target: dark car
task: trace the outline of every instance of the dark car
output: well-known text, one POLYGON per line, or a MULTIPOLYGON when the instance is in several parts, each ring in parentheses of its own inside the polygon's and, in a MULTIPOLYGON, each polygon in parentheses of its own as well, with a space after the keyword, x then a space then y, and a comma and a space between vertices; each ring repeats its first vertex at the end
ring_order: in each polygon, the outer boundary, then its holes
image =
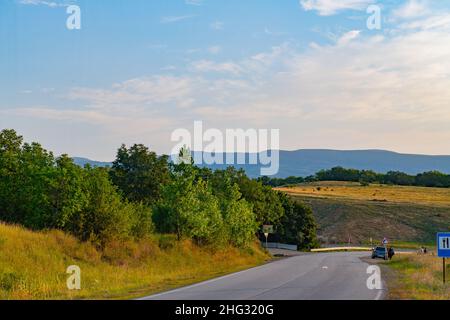
POLYGON ((385 259, 386 261, 387 257, 386 253, 386 249, 387 248, 379 246, 381 247, 377 247, 372 250, 372 259, 379 258, 385 259))

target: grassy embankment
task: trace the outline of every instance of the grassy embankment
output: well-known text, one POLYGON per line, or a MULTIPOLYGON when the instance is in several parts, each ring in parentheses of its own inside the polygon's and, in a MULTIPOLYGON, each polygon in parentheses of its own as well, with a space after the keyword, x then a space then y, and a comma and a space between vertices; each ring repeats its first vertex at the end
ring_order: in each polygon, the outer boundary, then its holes
POLYGON ((450 266, 447 261, 446 273, 447 271, 447 282, 444 286, 442 278, 442 258, 439 258, 432 254, 424 255, 411 254, 409 255, 395 256, 392 261, 381 263, 392 271, 384 270, 388 272, 388 286, 390 299, 426 300, 450 300, 450 281, 448 281, 448 277, 450 274, 450 266))
POLYGON ((32 232, 17 226, 0 224, 0 299, 91 299, 132 298, 192 283, 255 266, 263 263, 270 258, 256 244, 247 250, 239 250, 231 247, 218 250, 197 247, 190 241, 177 242, 173 237, 160 235, 137 243, 120 243, 111 244, 101 251, 88 243, 82 243, 73 237, 58 231, 32 232), (68 291, 66 281, 69 275, 65 273, 69 265, 78 265, 81 269, 81 291, 68 291))
POLYGON ((352 244, 368 244, 370 238, 377 242, 387 236, 397 248, 415 246, 434 243, 436 232, 450 230, 450 189, 378 185, 362 186, 358 183, 336 182, 320 182, 316 183, 307 183, 292 187, 277 188, 295 198, 303 201, 312 206, 319 227, 318 234, 332 242, 347 243, 350 237, 352 244))

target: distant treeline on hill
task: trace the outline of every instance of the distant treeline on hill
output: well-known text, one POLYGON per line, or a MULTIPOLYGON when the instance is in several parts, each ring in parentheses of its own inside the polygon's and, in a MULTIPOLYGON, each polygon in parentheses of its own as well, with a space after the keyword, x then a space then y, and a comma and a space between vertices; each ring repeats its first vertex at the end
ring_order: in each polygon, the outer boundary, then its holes
POLYGON ((305 177, 272 178, 268 177, 262 177, 258 179, 265 185, 274 187, 297 184, 305 182, 328 181, 338 181, 359 182, 362 184, 366 184, 375 183, 408 186, 437 187, 446 188, 450 187, 450 175, 449 175, 436 171, 425 172, 417 175, 411 175, 401 172, 395 171, 391 171, 385 174, 377 173, 370 170, 366 170, 348 169, 340 167, 335 167, 328 170, 322 170, 311 176, 305 177))

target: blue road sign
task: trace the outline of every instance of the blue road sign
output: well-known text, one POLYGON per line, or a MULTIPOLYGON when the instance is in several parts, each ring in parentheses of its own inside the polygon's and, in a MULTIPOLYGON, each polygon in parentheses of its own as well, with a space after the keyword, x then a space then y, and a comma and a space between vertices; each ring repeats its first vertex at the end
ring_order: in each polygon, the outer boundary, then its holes
POLYGON ((446 258, 450 258, 450 233, 438 233, 437 236, 437 245, 438 257, 446 258))

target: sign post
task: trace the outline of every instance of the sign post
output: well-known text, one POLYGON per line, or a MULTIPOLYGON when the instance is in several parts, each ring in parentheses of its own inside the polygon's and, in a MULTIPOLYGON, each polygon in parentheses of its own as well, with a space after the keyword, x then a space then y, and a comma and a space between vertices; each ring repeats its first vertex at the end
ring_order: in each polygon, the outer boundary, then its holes
POLYGON ((443 282, 445 285, 446 281, 446 258, 450 257, 450 233, 438 233, 437 236, 437 249, 438 257, 444 258, 443 259, 443 282))
POLYGON ((273 232, 273 225, 263 225, 263 232, 265 236, 266 242, 266 250, 268 247, 268 238, 269 234, 272 234, 273 232))
POLYGON ((445 285, 446 281, 446 258, 443 258, 443 282, 445 285))

